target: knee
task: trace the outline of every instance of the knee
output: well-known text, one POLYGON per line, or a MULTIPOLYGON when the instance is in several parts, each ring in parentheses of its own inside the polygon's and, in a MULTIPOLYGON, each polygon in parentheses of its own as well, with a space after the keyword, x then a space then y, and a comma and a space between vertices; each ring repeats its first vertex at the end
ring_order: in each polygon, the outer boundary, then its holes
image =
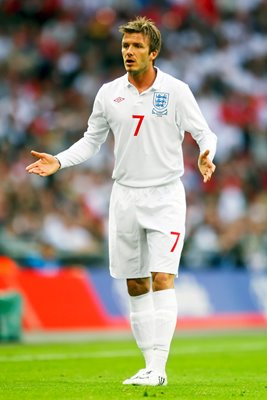
POLYGON ((145 294, 149 292, 150 290, 150 278, 139 278, 137 279, 128 279, 127 282, 127 286, 128 292, 130 296, 137 296, 145 294))
POLYGON ((174 288, 174 280, 175 276, 176 275, 158 272, 152 274, 152 287, 153 291, 158 291, 163 290, 170 289, 174 288))

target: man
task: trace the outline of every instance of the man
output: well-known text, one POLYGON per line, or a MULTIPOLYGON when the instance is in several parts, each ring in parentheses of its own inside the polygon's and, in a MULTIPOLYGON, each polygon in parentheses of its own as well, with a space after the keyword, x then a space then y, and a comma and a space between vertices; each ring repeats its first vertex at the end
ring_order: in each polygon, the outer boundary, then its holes
POLYGON ((115 140, 114 152, 115 160, 113 175, 114 183, 111 196, 109 231, 110 271, 113 277, 126 279, 130 302, 130 318, 132 330, 138 346, 144 355, 145 367, 123 383, 127 385, 148 385, 155 386, 167 384, 166 365, 170 347, 177 320, 177 304, 174 286, 174 280, 177 274, 185 233, 185 214, 186 210, 184 189, 180 178, 183 173, 183 164, 182 143, 185 131, 189 131, 200 147, 198 166, 205 182, 209 181, 215 169, 213 162, 216 146, 216 136, 208 127, 188 86, 184 83, 161 71, 153 65, 161 47, 161 35, 154 23, 144 17, 139 17, 120 27, 122 35, 122 55, 127 74, 102 86, 97 94, 87 130, 82 138, 68 149, 54 156, 45 153, 31 152, 38 160, 26 168, 27 172, 47 176, 63 168, 80 163, 94 155, 106 139, 109 131, 113 132, 115 140))

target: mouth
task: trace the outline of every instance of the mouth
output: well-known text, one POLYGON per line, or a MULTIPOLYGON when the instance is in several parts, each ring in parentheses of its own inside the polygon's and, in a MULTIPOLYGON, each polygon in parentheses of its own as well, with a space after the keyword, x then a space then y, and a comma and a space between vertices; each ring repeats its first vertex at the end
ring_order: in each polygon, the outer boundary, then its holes
POLYGON ((135 61, 131 59, 126 59, 125 61, 125 65, 130 66, 132 66, 133 65, 135 61))

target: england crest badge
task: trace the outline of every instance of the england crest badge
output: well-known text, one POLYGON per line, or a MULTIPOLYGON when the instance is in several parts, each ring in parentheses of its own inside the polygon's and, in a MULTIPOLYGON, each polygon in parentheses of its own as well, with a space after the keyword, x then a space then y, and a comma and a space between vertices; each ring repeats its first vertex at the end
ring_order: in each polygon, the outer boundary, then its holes
POLYGON ((155 114, 159 116, 167 115, 168 111, 167 106, 168 108, 169 98, 169 93, 163 92, 155 92, 154 94, 153 101, 153 105, 152 114, 155 114))

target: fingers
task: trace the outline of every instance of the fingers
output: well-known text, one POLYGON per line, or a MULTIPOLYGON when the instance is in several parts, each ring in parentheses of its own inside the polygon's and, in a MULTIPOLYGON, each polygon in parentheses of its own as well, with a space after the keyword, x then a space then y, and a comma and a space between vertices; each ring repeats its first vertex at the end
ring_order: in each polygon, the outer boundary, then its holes
POLYGON ((205 173, 203 177, 203 182, 206 183, 209 181, 210 181, 212 174, 213 173, 205 173))
POLYGON ((28 173, 33 174, 34 174, 45 177, 46 176, 50 176, 49 171, 45 171, 45 170, 41 168, 37 165, 38 166, 32 166, 34 167, 28 166, 26 169, 28 173))
POLYGON ((203 174, 203 179, 204 183, 209 182, 212 176, 212 175, 214 172, 216 168, 216 167, 212 162, 211 165, 207 167, 203 174))
POLYGON ((38 164, 38 162, 37 162, 35 163, 34 163, 26 167, 26 170, 27 172, 33 174, 31 173, 37 174, 42 176, 46 176, 44 174, 45 172, 40 167, 38 164))
POLYGON ((35 162, 31 164, 26 167, 26 171, 31 172, 32 170, 40 167, 40 158, 37 162, 36 160, 35 162))
POLYGON ((44 176, 43 175, 43 172, 40 167, 40 162, 42 158, 43 154, 33 150, 32 149, 31 154, 34 156, 38 158, 39 159, 35 162, 29 165, 25 168, 27 172, 32 173, 33 173, 44 176))

